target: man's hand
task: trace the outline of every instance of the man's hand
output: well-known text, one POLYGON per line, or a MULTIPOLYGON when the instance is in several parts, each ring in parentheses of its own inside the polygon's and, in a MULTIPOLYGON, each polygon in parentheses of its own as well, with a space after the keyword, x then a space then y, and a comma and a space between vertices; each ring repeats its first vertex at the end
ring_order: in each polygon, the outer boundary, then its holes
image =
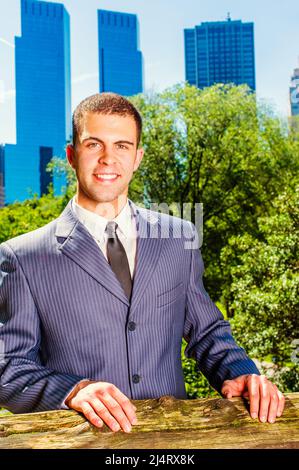
POLYGON ((257 418, 259 415, 260 422, 265 422, 274 423, 276 418, 281 416, 285 405, 285 396, 278 390, 277 386, 267 379, 264 375, 249 374, 247 375, 242 375, 236 378, 229 380, 225 380, 220 391, 225 398, 230 398, 234 396, 239 396, 248 397, 250 402, 250 414, 253 419, 257 418))
POLYGON ((126 432, 130 432, 132 424, 137 424, 137 420, 135 412, 136 408, 130 401, 117 387, 110 383, 102 382, 98 382, 86 380, 79 383, 65 401, 66 405, 71 408, 84 414, 87 419, 94 425, 98 427, 102 427, 104 422, 113 431, 119 431, 120 427, 126 432))

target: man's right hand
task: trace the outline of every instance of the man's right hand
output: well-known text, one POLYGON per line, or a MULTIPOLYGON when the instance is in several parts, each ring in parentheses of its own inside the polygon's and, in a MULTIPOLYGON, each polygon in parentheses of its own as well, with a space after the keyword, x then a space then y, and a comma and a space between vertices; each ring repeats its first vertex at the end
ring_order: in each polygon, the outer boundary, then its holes
POLYGON ((70 408, 82 413, 94 426, 101 428, 104 422, 114 432, 119 431, 121 427, 125 432, 130 432, 132 425, 137 424, 137 420, 135 412, 136 408, 131 402, 117 387, 110 383, 104 382, 99 382, 86 380, 79 383, 65 401, 65 404, 70 408))

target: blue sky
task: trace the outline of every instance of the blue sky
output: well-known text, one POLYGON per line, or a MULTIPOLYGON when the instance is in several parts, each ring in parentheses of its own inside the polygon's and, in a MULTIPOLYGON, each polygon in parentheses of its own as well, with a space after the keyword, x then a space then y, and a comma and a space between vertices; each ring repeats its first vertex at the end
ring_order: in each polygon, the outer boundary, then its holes
MULTIPOLYGON (((228 11, 232 18, 255 22, 256 69, 257 73, 257 91, 258 97, 273 105, 278 113, 285 116, 289 113, 289 97, 288 92, 292 71, 298 65, 299 49, 299 0, 293 0, 216 0, 149 0, 145 1, 131 0, 62 0, 71 16, 72 76, 72 102, 73 108, 85 97, 98 91, 97 20, 97 9, 101 8, 138 14, 140 24, 140 46, 144 56, 146 90, 153 89, 158 91, 184 80, 184 54, 183 29, 205 21, 225 20, 228 11)), ((20 35, 20 15, 19 0, 0 0, 1 11, 0 26, 0 142, 15 143, 14 51, 14 35, 20 35)))

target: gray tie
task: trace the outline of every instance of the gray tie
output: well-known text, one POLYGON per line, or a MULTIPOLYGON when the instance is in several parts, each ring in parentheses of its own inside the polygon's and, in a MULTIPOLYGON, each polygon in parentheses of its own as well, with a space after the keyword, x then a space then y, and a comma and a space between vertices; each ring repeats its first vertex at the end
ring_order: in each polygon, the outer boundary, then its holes
POLYGON ((107 245, 107 255, 108 261, 111 267, 123 288, 129 300, 130 300, 132 288, 132 283, 129 265, 126 253, 124 248, 117 235, 116 231, 118 224, 113 221, 109 221, 106 227, 106 231, 108 236, 107 245))

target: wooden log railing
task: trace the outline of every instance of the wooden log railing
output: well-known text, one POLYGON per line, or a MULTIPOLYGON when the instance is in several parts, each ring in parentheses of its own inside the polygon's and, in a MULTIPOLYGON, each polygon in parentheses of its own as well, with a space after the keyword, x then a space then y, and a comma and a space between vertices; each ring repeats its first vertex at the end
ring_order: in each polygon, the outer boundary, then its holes
POLYGON ((133 401, 137 408, 138 425, 133 426, 131 433, 118 432, 114 433, 105 426, 100 430, 91 425, 83 416, 74 411, 66 411, 62 410, 28 414, 13 415, 3 412, 0 416, 0 449, 124 449, 262 449, 299 449, 299 393, 286 394, 286 401, 284 413, 274 424, 264 423, 251 419, 247 399, 237 398, 228 399, 214 398, 187 400, 178 400, 172 397, 164 397, 157 399, 133 401))

